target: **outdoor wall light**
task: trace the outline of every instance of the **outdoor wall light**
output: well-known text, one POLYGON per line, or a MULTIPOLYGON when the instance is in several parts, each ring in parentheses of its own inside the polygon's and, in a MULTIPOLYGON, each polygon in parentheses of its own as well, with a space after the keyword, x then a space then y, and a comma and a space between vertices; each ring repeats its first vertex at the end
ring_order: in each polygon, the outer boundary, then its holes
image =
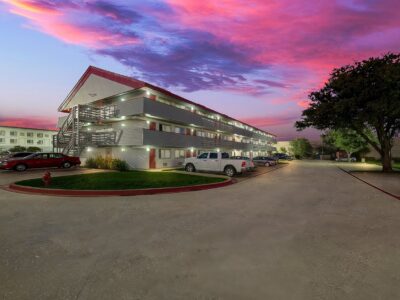
POLYGON ((126 116, 121 116, 121 119, 124 120, 126 119, 126 116))
POLYGON ((91 131, 91 128, 87 128, 88 131, 91 131))
POLYGON ((148 120, 147 119, 146 124, 150 124, 150 121, 148 120))
POLYGON ((125 127, 125 124, 123 123, 120 125, 123 127, 125 127))
POLYGON ((150 92, 148 91, 146 91, 146 95, 149 96, 150 94, 150 92))
POLYGON ((217 148, 217 152, 220 152, 220 150, 221 149, 217 148))
POLYGON ((122 103, 124 100, 125 102, 125 98, 121 98, 122 103))
POLYGON ((146 147, 146 151, 149 152, 150 150, 150 148, 148 147, 146 147))
POLYGON ((121 151, 124 152, 127 150, 125 148, 121 148, 121 151))
POLYGON ((190 108, 192 112, 194 111, 194 107, 192 107, 190 108))
POLYGON ((191 152, 194 152, 194 148, 192 146, 190 149, 191 152))
POLYGON ((87 149, 87 152, 91 152, 92 150, 89 146, 87 149))

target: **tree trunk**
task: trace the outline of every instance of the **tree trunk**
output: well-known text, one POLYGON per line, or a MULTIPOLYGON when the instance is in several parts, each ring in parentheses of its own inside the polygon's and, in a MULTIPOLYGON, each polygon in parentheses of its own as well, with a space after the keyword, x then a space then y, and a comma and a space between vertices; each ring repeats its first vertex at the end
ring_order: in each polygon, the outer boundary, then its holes
POLYGON ((351 162, 351 156, 352 152, 347 152, 347 156, 348 162, 351 162))
POLYGON ((391 149, 392 147, 390 141, 384 141, 381 145, 382 150, 381 153, 382 171, 385 172, 391 172, 393 171, 392 166, 391 149))

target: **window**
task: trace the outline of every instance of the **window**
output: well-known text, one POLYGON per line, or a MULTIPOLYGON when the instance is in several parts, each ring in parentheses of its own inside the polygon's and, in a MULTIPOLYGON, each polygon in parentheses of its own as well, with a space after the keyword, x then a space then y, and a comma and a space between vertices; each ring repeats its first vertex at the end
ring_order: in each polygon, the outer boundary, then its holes
POLYGON ((0 138, 0 143, 5 143, 5 139, 4 138, 0 138))
POLYGON ((20 136, 25 136, 25 133, 24 132, 20 132, 20 136))
POLYGON ((61 158, 64 156, 62 154, 58 153, 51 153, 50 155, 49 153, 49 158, 61 158))
POLYGON ((162 159, 170 159, 171 157, 171 151, 166 149, 160 149, 159 152, 159 158, 162 159))
POLYGON ((215 134, 210 132, 207 132, 207 137, 210 138, 215 138, 215 134))
POLYGON ((229 159, 229 154, 225 152, 221 154, 221 158, 224 159, 229 159))
POLYGON ((196 131, 196 136, 203 137, 207 136, 206 135, 205 132, 198 130, 200 131, 196 131))
POLYGON ((37 137, 39 138, 43 138, 43 133, 37 133, 37 137))
POLYGON ((0 136, 5 136, 5 130, 0 130, 0 136))
POLYGON ((183 150, 175 150, 175 158, 185 158, 185 151, 183 150))
POLYGON ((27 137, 33 137, 34 136, 33 132, 28 132, 27 135, 27 137))
POLYGON ((171 132, 171 126, 169 125, 164 124, 160 124, 159 127, 159 129, 160 131, 171 132))
POLYGON ((34 156, 34 159, 48 159, 48 156, 50 155, 46 154, 38 154, 34 156))
POLYGON ((47 138, 49 138, 49 134, 47 134, 43 135, 47 138))
POLYGON ((16 131, 10 131, 10 136, 17 136, 18 134, 18 132, 16 131))
POLYGON ((10 144, 16 144, 17 143, 17 139, 10 139, 10 144))
POLYGON ((43 140, 39 140, 38 139, 37 144, 42 145, 44 143, 43 140))
POLYGON ((185 133, 185 129, 180 127, 175 127, 174 130, 174 132, 180 134, 184 134, 185 133))
POLYGON ((207 151, 206 153, 204 153, 198 156, 199 159, 207 159, 208 155, 207 151))
POLYGON ((218 153, 210 153, 210 154, 209 158, 212 159, 217 159, 218 157, 218 153))
POLYGON ((35 142, 31 139, 28 139, 27 142, 27 144, 32 144, 35 142))

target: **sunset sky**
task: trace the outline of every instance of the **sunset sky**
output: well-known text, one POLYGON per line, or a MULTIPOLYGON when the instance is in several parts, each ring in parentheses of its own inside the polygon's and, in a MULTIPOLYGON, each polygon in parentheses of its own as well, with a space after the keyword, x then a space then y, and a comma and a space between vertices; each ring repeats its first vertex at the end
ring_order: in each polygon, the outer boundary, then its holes
POLYGON ((398 0, 333 0, 329 1, 283 0, 162 0, 46 1, 0 1, 1 70, 0 75, 0 124, 53 128, 59 115, 57 108, 87 67, 91 65, 138 78, 168 89, 187 98, 276 134, 281 141, 303 135, 315 139, 319 134, 312 130, 299 133, 292 126, 307 105, 307 95, 311 90, 321 87, 333 68, 362 59, 400 50, 400 4, 398 0))

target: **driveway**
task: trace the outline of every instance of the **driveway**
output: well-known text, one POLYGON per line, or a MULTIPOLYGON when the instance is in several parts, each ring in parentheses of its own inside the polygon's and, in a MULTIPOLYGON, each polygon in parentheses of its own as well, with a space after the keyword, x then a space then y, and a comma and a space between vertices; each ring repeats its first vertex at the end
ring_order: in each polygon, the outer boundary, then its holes
POLYGON ((26 195, 0 191, 0 299, 273 299, 375 299, 399 299, 400 295, 400 235, 400 202, 348 175, 329 162, 292 162, 289 166, 220 189, 186 193, 135 197, 95 198, 70 198, 26 195))

